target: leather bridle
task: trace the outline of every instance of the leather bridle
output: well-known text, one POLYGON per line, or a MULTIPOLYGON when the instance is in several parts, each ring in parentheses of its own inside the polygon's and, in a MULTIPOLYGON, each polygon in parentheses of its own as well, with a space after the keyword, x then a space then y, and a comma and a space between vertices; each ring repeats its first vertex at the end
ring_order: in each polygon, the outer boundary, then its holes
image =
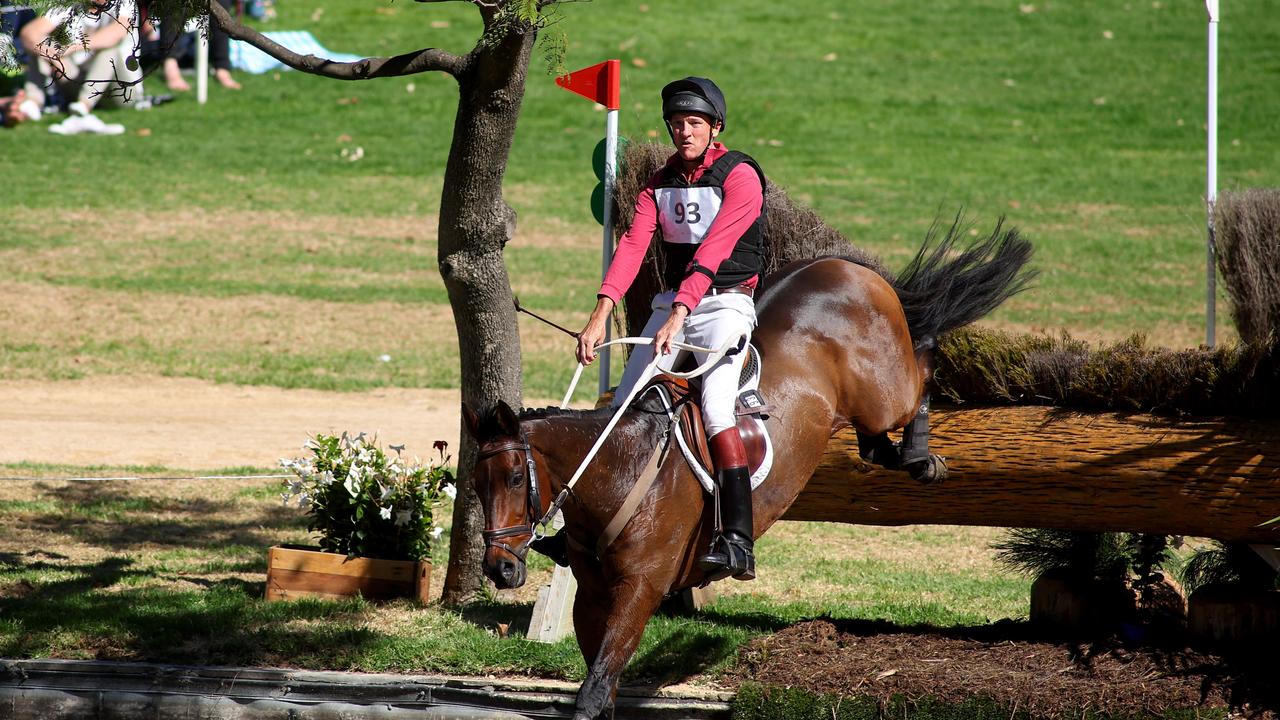
POLYGON ((568 494, 568 489, 562 491, 545 515, 541 515, 541 498, 536 467, 526 433, 521 432, 520 440, 510 440, 483 447, 478 451, 477 462, 505 452, 517 452, 523 454, 527 486, 526 518, 531 518, 524 524, 519 524, 493 530, 483 530, 482 535, 485 541, 486 548, 500 548, 523 562, 532 543, 544 536, 545 525, 560 508, 568 494), (508 538, 528 534, 528 539, 514 548, 504 541, 508 538))

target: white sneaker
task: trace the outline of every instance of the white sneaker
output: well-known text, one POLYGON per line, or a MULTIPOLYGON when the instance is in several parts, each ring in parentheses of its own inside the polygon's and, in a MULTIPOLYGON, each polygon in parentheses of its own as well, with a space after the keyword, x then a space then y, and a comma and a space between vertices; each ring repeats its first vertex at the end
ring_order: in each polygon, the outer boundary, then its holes
POLYGON ((81 116, 72 116, 60 123, 49 127, 49 131, 55 134, 64 135, 88 134, 111 135, 119 135, 124 133, 125 129, 121 124, 109 124, 105 123, 92 114, 81 116))
POLYGON ((73 102, 68 105, 68 111, 71 116, 87 116, 90 114, 87 106, 81 102, 73 102))

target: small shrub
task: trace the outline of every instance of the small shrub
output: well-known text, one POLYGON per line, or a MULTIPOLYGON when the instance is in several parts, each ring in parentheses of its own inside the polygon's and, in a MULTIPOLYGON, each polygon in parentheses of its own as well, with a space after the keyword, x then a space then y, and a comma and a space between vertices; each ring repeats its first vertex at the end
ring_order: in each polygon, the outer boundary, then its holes
POLYGON ((280 464, 296 476, 286 481, 282 499, 287 504, 293 499, 309 516, 308 528, 318 533, 321 550, 359 557, 415 561, 430 557, 431 542, 441 536, 443 530, 435 521, 435 511, 446 497, 455 497, 454 478, 447 468, 446 443, 437 440, 434 447, 440 455, 435 462, 424 464, 416 458, 410 464, 400 456, 404 446, 388 446, 395 454, 390 456, 373 440, 368 440, 363 433, 351 439, 345 432, 340 436, 317 435, 303 446, 313 454, 310 458, 282 459, 280 464))

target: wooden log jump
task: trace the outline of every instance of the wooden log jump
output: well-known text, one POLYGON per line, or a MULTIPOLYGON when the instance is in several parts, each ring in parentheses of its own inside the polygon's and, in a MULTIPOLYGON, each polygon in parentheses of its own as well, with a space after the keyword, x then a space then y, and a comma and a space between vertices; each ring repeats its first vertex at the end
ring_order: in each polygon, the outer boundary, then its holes
POLYGON ((931 451, 946 457, 951 472, 947 482, 932 486, 921 485, 902 474, 868 466, 859 456, 855 432, 843 431, 831 440, 818 470, 784 518, 876 525, 937 524, 1137 532, 1208 537, 1231 542, 1280 544, 1280 523, 1262 525, 1280 514, 1280 421, 1232 418, 1172 418, 1137 414, 1082 412, 1046 407, 1001 407, 997 408, 936 408, 932 416, 931 451))

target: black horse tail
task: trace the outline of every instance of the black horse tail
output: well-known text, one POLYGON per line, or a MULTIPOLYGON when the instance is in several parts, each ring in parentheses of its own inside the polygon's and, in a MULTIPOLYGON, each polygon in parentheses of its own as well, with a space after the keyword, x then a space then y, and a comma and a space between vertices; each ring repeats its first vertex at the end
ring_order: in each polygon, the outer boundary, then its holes
POLYGON ((991 312, 1006 300, 1025 289, 1038 272, 1026 267, 1033 253, 1032 245, 1014 228, 1005 230, 1002 216, 989 237, 960 247, 962 236, 972 227, 958 216, 940 239, 941 225, 935 222, 913 260, 891 282, 903 306, 913 341, 918 343, 925 338, 933 338, 971 323, 991 312))

